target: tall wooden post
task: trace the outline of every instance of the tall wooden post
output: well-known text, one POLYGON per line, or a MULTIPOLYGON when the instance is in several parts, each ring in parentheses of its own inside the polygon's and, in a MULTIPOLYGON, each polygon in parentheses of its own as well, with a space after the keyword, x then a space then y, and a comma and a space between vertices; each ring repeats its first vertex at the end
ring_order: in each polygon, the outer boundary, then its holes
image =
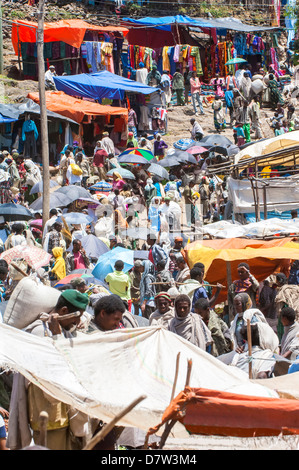
POLYGON ((49 218, 50 204, 50 182, 49 159, 48 125, 47 114, 45 88, 45 78, 44 55, 44 16, 45 0, 39 0, 38 13, 37 45, 38 82, 39 86, 40 114, 41 136, 41 147, 43 171, 43 227, 49 218))
POLYGON ((2 13, 2 0, 0 0, 0 74, 3 74, 3 30, 2 13))

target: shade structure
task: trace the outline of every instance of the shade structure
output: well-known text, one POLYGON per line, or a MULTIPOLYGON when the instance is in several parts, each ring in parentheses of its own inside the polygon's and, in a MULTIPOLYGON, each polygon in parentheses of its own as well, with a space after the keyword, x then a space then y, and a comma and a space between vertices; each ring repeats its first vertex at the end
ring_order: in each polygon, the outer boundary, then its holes
POLYGON ((167 157, 167 156, 157 162, 157 164, 165 168, 169 168, 177 166, 180 166, 181 164, 177 159, 170 156, 171 157, 167 157))
MULTIPOLYGON (((127 108, 108 106, 101 105, 97 103, 73 97, 66 94, 60 91, 46 91, 46 105, 47 109, 73 120, 79 124, 84 120, 86 116, 122 116, 127 123, 128 113, 127 108)), ((40 100, 39 93, 29 93, 27 97, 31 99, 38 104, 40 100)))
POLYGON ((135 175, 130 171, 124 168, 120 168, 115 168, 107 172, 106 176, 110 176, 112 177, 115 172, 119 174, 122 178, 127 179, 133 180, 135 179, 135 175))
POLYGON ((198 261, 202 262, 205 266, 205 279, 212 284, 220 283, 225 287, 220 293, 217 302, 221 303, 227 299, 227 285, 228 287, 227 273, 228 265, 231 273, 232 281, 238 279, 237 267, 240 262, 245 261, 250 266, 250 271, 260 283, 261 282, 275 272, 288 269, 289 265, 289 260, 295 260, 299 259, 299 252, 298 245, 289 238, 274 239, 270 241, 240 238, 226 238, 228 239, 201 240, 190 243, 186 245, 186 255, 188 264, 191 268, 198 261))
POLYGON ((186 150, 189 153, 193 155, 196 155, 207 152, 208 150, 207 148, 200 146, 196 146, 192 147, 186 150))
POLYGON ((144 157, 140 155, 131 154, 128 154, 124 155, 120 155, 118 158, 118 163, 137 164, 142 164, 144 165, 149 164, 149 161, 144 157))
POLYGON ((264 397, 250 397, 246 395, 202 388, 193 388, 187 387, 174 398, 163 414, 161 423, 151 429, 150 434, 157 432, 162 425, 173 420, 181 422, 190 434, 244 437, 277 436, 281 434, 299 434, 299 410, 295 399, 264 397))
POLYGON ((92 190, 104 192, 109 192, 111 191, 113 187, 111 186, 113 185, 108 182, 104 181, 100 181, 89 187, 90 190, 92 190))
MULTIPOLYGON (((58 281, 54 286, 56 288, 64 286, 68 284, 70 284, 73 279, 81 278, 85 281, 87 285, 100 285, 105 288, 106 288, 106 284, 95 278, 92 274, 78 273, 73 272, 68 275, 64 278, 58 281)), ((107 290, 107 294, 111 293, 109 292, 111 291, 107 290)))
MULTIPOLYGON (((265 162, 267 162, 266 156, 269 155, 269 162, 271 165, 271 158, 272 154, 277 152, 276 156, 279 156, 279 152, 281 152, 294 149, 296 157, 298 156, 298 151, 299 131, 293 131, 282 135, 267 139, 262 139, 243 149, 235 156, 235 164, 247 159, 261 157, 265 156, 265 162)), ((284 163, 284 156, 282 155, 281 159, 275 159, 275 165, 284 163)), ((290 161, 288 158, 286 160, 290 161)))
POLYGON ((124 100, 125 92, 136 93, 147 95, 157 92, 157 88, 151 87, 144 84, 115 74, 105 70, 95 73, 86 73, 75 75, 54 77, 55 84, 58 91, 62 91, 68 95, 102 101, 103 98, 124 100))
POLYGON ((177 149, 184 150, 186 150, 195 145, 196 143, 197 142, 192 139, 181 139, 177 141, 172 145, 177 149))
POLYGON ((225 63, 226 66, 231 65, 236 65, 242 63, 246 63, 247 61, 247 60, 240 58, 234 58, 232 59, 231 59, 225 63))
POLYGON ((69 213, 63 214, 63 217, 67 223, 67 224, 74 225, 86 224, 87 225, 91 223, 93 219, 93 217, 83 213, 77 212, 73 212, 69 213))
POLYGON ((90 198, 90 194, 88 190, 81 186, 75 185, 68 185, 58 188, 55 192, 55 194, 59 193, 60 194, 64 194, 74 200, 82 198, 90 198))
POLYGON ((109 251, 109 249, 107 245, 101 240, 94 235, 92 234, 88 234, 90 235, 83 236, 80 241, 81 241, 83 247, 87 255, 93 258, 98 258, 105 253, 109 251))
MULTIPOLYGON (((86 31, 105 32, 120 32, 124 35, 127 35, 129 29, 118 26, 102 26, 90 24, 80 19, 70 19, 66 20, 61 20, 56 22, 44 23, 44 42, 61 41, 74 47, 79 48, 83 41, 86 31)), ((35 43, 36 39, 38 24, 34 22, 22 20, 15 20, 12 25, 12 41, 16 56, 18 53, 18 43, 35 43)))
POLYGON ((130 148, 122 152, 119 156, 120 157, 126 155, 138 155, 144 157, 146 160, 151 161, 153 160, 154 161, 156 160, 153 153, 150 150, 142 148, 134 147, 136 148, 130 148))
POLYGON ((114 265, 117 260, 122 260, 124 263, 123 273, 129 271, 134 265, 134 251, 120 247, 117 247, 99 257, 98 261, 93 270, 92 275, 103 282, 108 274, 114 271, 114 265))
POLYGON ((169 174, 167 170, 162 166, 157 163, 152 163, 147 169, 146 171, 160 178, 167 179, 168 181, 169 177, 169 174))
POLYGON ((214 146, 219 145, 217 146, 224 145, 232 145, 233 143, 232 141, 225 136, 224 136, 220 134, 211 134, 202 138, 198 143, 198 145, 202 145, 204 148, 205 144, 207 145, 214 146))
POLYGON ((238 146, 233 144, 226 144, 222 145, 218 145, 210 148, 209 151, 213 152, 226 156, 232 156, 236 155, 239 151, 240 150, 238 146))
MULTIPOLYGON (((62 207, 65 207, 73 202, 72 198, 64 194, 57 191, 56 191, 50 194, 49 202, 50 208, 51 209, 62 207)), ((43 209, 43 196, 41 196, 37 199, 29 206, 32 211, 37 212, 38 212, 43 209)))
MULTIPOLYGON (((38 193, 42 193, 43 191, 43 181, 41 180, 32 187, 30 191, 30 195, 38 193)), ((52 188, 58 186, 60 185, 55 181, 53 180, 50 180, 50 188, 52 188)))
POLYGON ((0 204, 0 216, 4 217, 5 221, 9 221, 28 220, 33 219, 33 216, 31 212, 25 207, 20 204, 10 203, 6 203, 4 204, 0 204))
POLYGON ((43 220, 41 219, 35 219, 33 220, 32 220, 29 222, 30 226, 35 227, 40 227, 38 228, 42 227, 43 223, 43 220))
POLYGON ((14 247, 5 251, 0 255, 0 259, 4 259, 9 264, 14 260, 21 259, 25 259, 32 268, 37 269, 43 266, 47 266, 52 256, 44 250, 38 247, 34 246, 26 246, 18 245, 14 247))

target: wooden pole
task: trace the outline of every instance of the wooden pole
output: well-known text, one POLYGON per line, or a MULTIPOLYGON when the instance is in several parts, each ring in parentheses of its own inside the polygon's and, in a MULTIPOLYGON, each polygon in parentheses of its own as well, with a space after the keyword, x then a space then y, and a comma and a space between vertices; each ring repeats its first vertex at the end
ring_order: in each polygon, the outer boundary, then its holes
POLYGON ((50 182, 49 159, 48 123, 47 114, 45 88, 45 78, 44 55, 44 16, 45 0, 39 0, 38 11, 37 47, 38 80, 39 89, 40 111, 41 141, 41 147, 43 171, 43 229, 49 217, 50 205, 50 182))
POLYGON ((268 219, 267 218, 267 200, 266 189, 266 185, 264 185, 263 188, 263 195, 264 211, 264 220, 268 219))
POLYGON ((2 0, 0 0, 0 74, 3 74, 3 30, 2 13, 2 0))
POLYGON ((47 447, 47 430, 48 418, 48 413, 44 411, 42 411, 39 416, 39 445, 45 447, 47 447))
POLYGON ((147 397, 145 396, 140 396, 139 398, 135 400, 127 407, 113 418, 109 423, 104 426, 102 430, 95 435, 86 445, 82 450, 92 450, 95 446, 97 444, 106 437, 107 434, 111 431, 118 421, 124 417, 127 414, 138 404, 147 397))
POLYGON ((250 357, 249 368, 249 379, 252 379, 252 363, 251 359, 252 355, 252 347, 251 330, 251 324, 249 318, 247 321, 247 333, 248 351, 248 356, 250 357))

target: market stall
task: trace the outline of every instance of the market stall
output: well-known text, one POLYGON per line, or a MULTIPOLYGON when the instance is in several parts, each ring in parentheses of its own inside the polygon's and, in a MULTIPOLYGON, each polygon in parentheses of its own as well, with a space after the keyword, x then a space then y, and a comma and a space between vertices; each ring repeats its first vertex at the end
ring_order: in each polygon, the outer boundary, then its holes
MULTIPOLYGON (((106 69, 114 73, 120 73, 120 59, 123 42, 128 30, 120 26, 105 26, 93 25, 79 19, 73 19, 69 20, 63 20, 51 23, 45 23, 44 28, 44 48, 45 72, 50 65, 54 65, 58 75, 67 74, 77 74, 83 72, 95 72, 99 70, 106 69)), ((12 26, 12 34, 11 38, 15 53, 18 57, 19 63, 19 68, 22 69, 24 78, 37 80, 37 23, 20 20, 15 20, 12 26)))

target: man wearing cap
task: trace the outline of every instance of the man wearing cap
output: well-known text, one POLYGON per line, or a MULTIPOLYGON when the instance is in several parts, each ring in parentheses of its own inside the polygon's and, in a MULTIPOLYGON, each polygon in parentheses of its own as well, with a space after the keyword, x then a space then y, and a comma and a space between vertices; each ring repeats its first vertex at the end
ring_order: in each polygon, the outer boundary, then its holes
MULTIPOLYGON (((33 432, 33 439, 35 444, 39 444, 40 430, 39 416, 42 411, 46 411, 49 415, 47 427, 47 447, 51 450, 81 450, 84 444, 83 440, 82 423, 89 421, 87 416, 73 409, 68 405, 57 400, 47 394, 40 388, 24 379, 20 374, 16 374, 14 378, 13 394, 11 402, 11 417, 15 421, 21 418, 17 416, 19 407, 18 406, 20 398, 19 393, 26 393, 27 397, 28 431, 27 438, 31 439, 31 429, 33 432), (78 425, 80 419, 80 432, 78 425)), ((41 313, 38 319, 26 327, 25 332, 41 337, 50 337, 55 341, 61 338, 71 338, 77 335, 77 328, 82 318, 80 318, 87 307, 89 301, 88 296, 73 289, 68 289, 61 293, 56 305, 50 313, 41 313), (70 314, 75 314, 71 318, 70 314)), ((14 428, 13 423, 10 430, 11 437, 13 442, 17 441, 17 434, 21 430, 14 428)), ((18 438, 24 437, 25 433, 18 438)))
POLYGON ((105 281, 107 283, 112 294, 118 295, 121 299, 127 301, 129 305, 129 312, 131 309, 131 283, 129 275, 123 272, 124 266, 124 262, 118 259, 115 263, 114 268, 115 268, 114 272, 110 273, 106 276, 105 281))
POLYGON ((83 279, 85 278, 78 277, 77 278, 71 279, 70 283, 73 289, 75 289, 80 292, 83 293, 85 293, 87 290, 87 285, 85 280, 83 279))
POLYGON ((161 325, 167 329, 169 321, 174 317, 174 309, 172 305, 172 300, 170 296, 167 292, 161 292, 155 296, 155 300, 156 310, 150 315, 149 320, 149 325, 161 325))
POLYGON ((46 90, 56 90, 55 82, 54 81, 53 77, 57 75, 55 70, 55 66, 51 65, 45 74, 45 84, 46 90))
POLYGON ((106 130, 104 133, 103 131, 103 137, 101 141, 102 147, 102 149, 106 150, 106 151, 108 155, 112 154, 114 157, 115 153, 115 148, 114 144, 112 140, 109 136, 109 134, 106 130))

